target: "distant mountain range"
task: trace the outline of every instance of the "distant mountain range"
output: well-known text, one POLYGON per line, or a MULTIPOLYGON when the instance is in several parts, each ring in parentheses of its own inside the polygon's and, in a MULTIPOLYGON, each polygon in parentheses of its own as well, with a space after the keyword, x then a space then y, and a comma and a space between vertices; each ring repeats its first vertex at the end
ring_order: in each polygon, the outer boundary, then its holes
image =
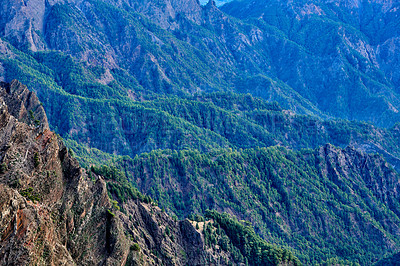
MULTIPOLYGON (((46 70, 31 66, 47 80, 47 85, 34 86, 41 96, 43 86, 60 86, 62 90, 73 95, 92 98, 118 96, 135 99, 154 93, 172 94, 229 90, 240 92, 248 92, 268 100, 277 100, 285 108, 291 109, 298 113, 311 114, 321 117, 335 117, 347 119, 368 121, 381 126, 391 126, 399 121, 399 78, 396 70, 398 66, 398 7, 396 2, 379 1, 367 2, 358 5, 350 1, 339 2, 325 1, 298 1, 289 3, 285 1, 248 1, 232 2, 220 10, 211 3, 203 7, 195 0, 185 1, 174 0, 157 3, 149 1, 131 2, 95 1, 73 1, 67 4, 61 1, 44 3, 32 0, 26 6, 12 2, 3 5, 2 12, 3 60, 18 60, 6 43, 23 50, 55 52, 60 51, 73 57, 76 64, 88 64, 86 71, 97 75, 84 90, 71 90, 72 82, 88 83, 87 78, 68 80, 50 75, 46 70), (105 94, 98 95, 97 90, 105 90, 105 94), (27 11, 32 9, 38 10, 34 14, 27 11), (118 86, 118 93, 112 90, 118 86)), ((34 63, 44 64, 59 76, 58 65, 48 65, 53 62, 43 62, 31 55, 34 63)), ((6 67, 3 75, 8 80, 16 75, 11 67, 6 67)), ((20 64, 27 64, 26 60, 20 60, 20 64)), ((69 73, 74 69, 65 69, 69 73)))

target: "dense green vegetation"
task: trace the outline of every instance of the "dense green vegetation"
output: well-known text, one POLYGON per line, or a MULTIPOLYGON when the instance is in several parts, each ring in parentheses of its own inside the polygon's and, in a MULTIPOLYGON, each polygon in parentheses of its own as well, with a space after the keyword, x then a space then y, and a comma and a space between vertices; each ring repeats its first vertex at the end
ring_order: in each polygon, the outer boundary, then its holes
MULTIPOLYGON (((60 84, 48 81, 51 71, 47 74, 40 74, 34 69, 44 65, 31 56, 22 62, 8 61, 26 82, 31 82, 39 91, 53 128, 65 138, 68 144, 85 165, 100 164, 103 159, 111 161, 119 158, 113 154, 130 155, 116 163, 136 187, 150 196, 169 212, 183 218, 193 212, 204 213, 206 209, 212 208, 222 211, 232 210, 241 219, 249 220, 255 226, 256 232, 269 242, 291 247, 296 255, 305 264, 327 261, 336 257, 366 265, 390 252, 383 247, 385 242, 378 232, 384 232, 397 243, 395 234, 390 233, 390 225, 383 224, 382 219, 396 220, 388 209, 395 205, 395 200, 376 205, 363 199, 370 189, 362 189, 356 202, 347 196, 348 190, 342 190, 342 186, 325 181, 321 183, 314 181, 320 178, 314 162, 288 160, 287 156, 297 158, 298 154, 274 148, 265 151, 256 147, 266 147, 277 144, 291 148, 315 148, 328 142, 344 147, 349 144, 362 146, 379 147, 372 152, 382 151, 386 158, 396 163, 399 130, 396 126, 391 129, 380 129, 368 124, 336 120, 322 121, 314 117, 297 115, 284 110, 275 103, 270 103, 247 94, 218 93, 179 97, 171 96, 151 96, 145 101, 133 102, 128 98, 112 99, 112 93, 102 99, 92 99, 85 92, 85 85, 73 86, 81 90, 66 92, 60 84), (373 230, 364 224, 378 224, 377 236, 367 234, 361 238, 353 232, 373 230), (297 167, 279 173, 276 179, 272 174, 276 166, 282 164, 297 167), (304 177, 306 184, 295 182, 287 190, 286 181, 298 176, 304 177), (258 152, 264 157, 275 158, 265 165, 256 160, 258 152), (317 201, 325 198, 333 198, 329 203, 317 201), (332 187, 326 191, 320 187, 332 187), (327 223, 325 230, 320 226, 327 223), (151 152, 134 158, 144 152, 151 152), (310 195, 308 191, 317 191, 310 195)), ((122 201, 131 194, 129 187, 121 186, 109 182, 110 198, 122 201)), ((93 71, 84 67, 76 67, 82 71, 93 71)), ((74 61, 78 66, 83 63, 74 61)))
MULTIPOLYGON (((212 219, 213 225, 208 222, 206 227, 203 232, 206 246, 218 245, 225 251, 230 252, 233 261, 237 263, 244 263, 247 265, 275 265, 290 262, 294 265, 301 265, 300 261, 287 249, 283 249, 267 242, 258 236, 249 224, 244 225, 236 219, 226 214, 221 214, 215 211, 206 210, 205 214, 207 219, 212 219)), ((141 193, 129 183, 124 173, 115 166, 92 166, 88 172, 90 177, 94 174, 99 175, 105 178, 110 199, 115 208, 119 209, 128 200, 139 200, 146 203, 150 203, 154 204, 154 201, 148 196, 141 193)), ((195 218, 192 213, 193 219, 204 222, 204 218, 198 215, 195 218)), ((115 214, 108 210, 113 217, 115 214)))
POLYGON ((159 150, 137 156, 133 159, 126 158, 116 162, 121 169, 125 169, 128 179, 136 185, 141 191, 145 191, 170 213, 182 218, 192 213, 204 213, 208 209, 227 211, 252 223, 258 233, 269 242, 290 246, 302 262, 306 264, 320 263, 336 257, 364 265, 368 265, 392 250, 387 249, 387 243, 400 243, 396 232, 400 212, 399 195, 383 192, 381 182, 388 184, 388 191, 393 191, 399 179, 398 174, 391 169, 379 155, 369 156, 361 154, 350 148, 343 151, 328 145, 315 151, 307 150, 296 152, 279 147, 261 148, 241 150, 220 150, 211 152, 159 150))
MULTIPOLYGON (((67 135, 67 139, 72 139, 79 142, 69 142, 77 155, 83 158, 96 158, 95 153, 90 156, 86 153, 91 149, 77 148, 91 136, 90 145, 109 153, 125 154, 131 156, 156 149, 171 149, 175 150, 190 149, 195 149, 206 152, 221 148, 244 148, 265 147, 279 145, 297 149, 304 148, 315 148, 326 143, 331 143, 337 146, 344 147, 351 145, 358 147, 362 147, 370 152, 382 153, 388 161, 395 165, 399 165, 399 127, 394 127, 390 129, 380 129, 366 123, 341 120, 334 120, 322 121, 310 116, 295 115, 284 110, 276 103, 268 103, 260 99, 247 94, 221 93, 203 94, 191 97, 165 97, 133 104, 114 102, 113 107, 101 102, 82 100, 77 103, 81 106, 78 114, 77 109, 71 107, 70 111, 77 114, 72 122, 74 129, 80 125, 88 129, 85 133, 67 135), (90 117, 83 115, 90 112, 90 117), (102 113, 101 108, 107 110, 102 113)), ((65 110, 58 109, 62 112, 69 112, 65 110)))
POLYGON ((376 263, 376 266, 395 266, 399 265, 400 259, 400 253, 397 253, 392 256, 385 258, 376 263))
MULTIPOLYGON (((134 84, 133 80, 105 85, 93 82, 99 74, 103 73, 104 69, 89 67, 85 63, 77 61, 70 56, 49 52, 35 53, 33 57, 13 49, 16 58, 4 60, 4 64, 7 70, 7 78, 18 77, 24 83, 37 90, 46 110, 52 128, 68 141, 75 142, 107 153, 132 156, 155 149, 196 149, 203 151, 227 147, 238 148, 266 147, 277 144, 293 148, 315 148, 328 142, 343 147, 350 145, 367 145, 369 151, 382 153, 393 165, 397 164, 399 131, 397 127, 390 129, 379 129, 365 123, 349 122, 342 120, 321 121, 316 118, 308 116, 294 115, 284 110, 276 103, 270 103, 247 94, 222 93, 204 94, 183 97, 160 95, 149 93, 147 101, 134 101, 128 96, 128 90, 132 90, 133 98, 145 94, 131 87, 127 87, 122 84, 134 84), (57 70, 60 65, 66 66, 57 70)), ((125 72, 118 71, 123 77, 125 72)))
POLYGON ((320 122, 318 119, 306 116, 291 115, 276 104, 272 104, 251 96, 228 93, 203 94, 189 97, 156 97, 152 100, 141 102, 132 102, 129 97, 123 96, 125 89, 119 89, 122 85, 116 87, 100 85, 92 86, 84 80, 94 80, 96 73, 103 70, 84 67, 84 63, 77 62, 69 56, 64 56, 53 53, 38 53, 31 57, 16 51, 19 59, 11 59, 5 62, 9 78, 17 76, 24 82, 37 89, 41 98, 53 128, 67 140, 72 140, 109 153, 132 155, 157 149, 196 149, 209 152, 212 148, 229 147, 247 148, 259 146, 269 146, 277 144, 295 148, 313 148, 328 142, 341 146, 370 143, 378 146, 392 154, 396 155, 398 139, 398 130, 380 130, 364 123, 351 123, 344 121, 336 121, 320 122), (50 70, 61 64, 67 66, 55 72, 50 70), (63 88, 74 88, 67 92, 63 88))
POLYGON ((206 245, 214 245, 218 244, 223 250, 231 252, 236 262, 244 263, 247 265, 278 265, 286 262, 290 262, 294 265, 301 265, 300 261, 287 249, 281 249, 268 243, 259 237, 249 225, 244 225, 234 218, 225 213, 223 214, 213 211, 206 210, 206 217, 211 219, 215 222, 212 227, 208 222, 204 231, 206 245), (214 227, 218 228, 215 230, 212 228, 214 227))

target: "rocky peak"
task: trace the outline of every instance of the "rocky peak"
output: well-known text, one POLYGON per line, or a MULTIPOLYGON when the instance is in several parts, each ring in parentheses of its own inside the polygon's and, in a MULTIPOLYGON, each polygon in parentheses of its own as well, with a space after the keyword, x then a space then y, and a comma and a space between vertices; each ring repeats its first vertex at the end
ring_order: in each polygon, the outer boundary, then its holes
POLYGON ((215 8, 216 4, 214 0, 209 0, 206 6, 208 7, 213 6, 214 6, 215 8))
POLYGON ((67 149, 59 138, 52 132, 48 128, 46 117, 34 93, 30 92, 16 80, 9 84, 3 83, 1 88, 0 149, 0 217, 1 229, 0 264, 8 265, 17 261, 19 265, 34 264, 41 264, 54 265, 65 264, 72 265, 78 262, 91 262, 97 264, 101 261, 110 259, 114 253, 105 254, 102 248, 90 250, 84 249, 74 250, 80 248, 81 238, 90 233, 97 241, 106 235, 107 223, 106 209, 110 206, 104 181, 99 178, 94 182, 87 178, 87 174, 80 168, 76 160, 72 158, 67 149), (41 125, 31 125, 31 114, 41 115, 41 125), (86 224, 95 221, 100 225, 97 229, 90 227, 86 224), (77 260, 76 253, 81 255, 77 260))
POLYGON ((350 8, 357 9, 361 8, 366 5, 371 4, 382 7, 382 11, 387 11, 389 10, 396 4, 395 1, 389 0, 375 0, 371 1, 359 0, 326 0, 324 1, 320 1, 322 2, 336 5, 337 6, 344 6, 350 8))
POLYGON ((144 0, 136 1, 133 3, 130 1, 124 0, 124 4, 126 4, 131 7, 136 11, 144 15, 160 26, 165 29, 169 29, 173 30, 180 26, 176 22, 177 16, 182 16, 194 23, 199 24, 201 23, 201 18, 202 8, 198 0, 164 0, 155 2, 150 0, 144 0))
POLYGON ((26 86, 22 84, 18 80, 14 80, 9 83, 1 82, 0 85, 0 97, 2 97, 5 102, 11 115, 18 119, 20 121, 25 123, 29 125, 33 125, 40 128, 42 130, 49 129, 48 121, 43 107, 41 103, 35 93, 28 90, 26 86))

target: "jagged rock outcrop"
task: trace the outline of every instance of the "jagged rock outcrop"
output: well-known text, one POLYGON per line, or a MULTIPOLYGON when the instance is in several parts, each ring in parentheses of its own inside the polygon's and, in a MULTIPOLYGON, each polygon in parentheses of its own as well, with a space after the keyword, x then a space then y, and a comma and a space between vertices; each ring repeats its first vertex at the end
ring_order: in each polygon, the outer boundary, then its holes
POLYGON ((1 139, 0 210, 1 235, 0 264, 9 265, 17 262, 18 265, 38 264, 45 265, 69 265, 78 264, 89 265, 105 263, 109 265, 119 265, 127 256, 127 247, 123 237, 116 240, 115 247, 108 249, 105 244, 110 226, 122 235, 122 230, 118 230, 118 222, 108 218, 107 211, 110 205, 104 180, 98 177, 95 181, 90 180, 74 158, 73 159, 59 137, 49 130, 45 114, 35 94, 29 91, 16 80, 9 84, 2 83, 0 88, 1 100, 0 139, 1 139), (35 125, 29 115, 29 111, 36 115, 39 122, 35 125), (12 115, 17 115, 18 119, 12 115))
MULTIPOLYGON (((59 137, 49 130, 45 114, 35 94, 29 91, 16 80, 10 84, 2 83, 0 89, 1 100, 0 133, 1 166, 0 181, 0 264, 5 265, 17 264, 22 265, 34 264, 49 265, 120 265, 126 263, 130 249, 129 242, 124 234, 122 221, 109 211, 111 205, 107 194, 106 183, 101 177, 95 176, 93 181, 71 156, 59 137), (33 125, 28 115, 31 110, 38 116, 41 126, 33 125)), ((143 206, 138 204, 142 210, 139 216, 148 215, 143 206)))
POLYGON ((10 83, 1 82, 0 85, 3 89, 0 96, 3 98, 4 102, 12 116, 18 119, 18 121, 23 122, 29 125, 33 125, 37 126, 41 130, 48 130, 49 127, 46 114, 43 107, 35 93, 28 90, 27 87, 16 80, 14 80, 10 83))

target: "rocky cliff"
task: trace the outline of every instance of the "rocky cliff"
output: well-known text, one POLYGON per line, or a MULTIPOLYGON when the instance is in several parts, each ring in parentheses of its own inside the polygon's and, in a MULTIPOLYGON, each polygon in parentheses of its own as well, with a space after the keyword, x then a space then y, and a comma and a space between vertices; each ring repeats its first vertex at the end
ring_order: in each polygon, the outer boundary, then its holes
POLYGON ((0 200, 1 246, 0 250, 1 264, 8 265, 15 263, 19 265, 37 264, 48 265, 99 264, 120 264, 126 259, 129 249, 128 244, 123 237, 110 242, 110 229, 116 235, 123 235, 120 223, 106 212, 111 207, 107 194, 105 181, 99 177, 92 181, 71 156, 59 137, 49 130, 45 114, 35 94, 28 91, 26 87, 14 80, 11 84, 1 84, 1 151, 0 200))

